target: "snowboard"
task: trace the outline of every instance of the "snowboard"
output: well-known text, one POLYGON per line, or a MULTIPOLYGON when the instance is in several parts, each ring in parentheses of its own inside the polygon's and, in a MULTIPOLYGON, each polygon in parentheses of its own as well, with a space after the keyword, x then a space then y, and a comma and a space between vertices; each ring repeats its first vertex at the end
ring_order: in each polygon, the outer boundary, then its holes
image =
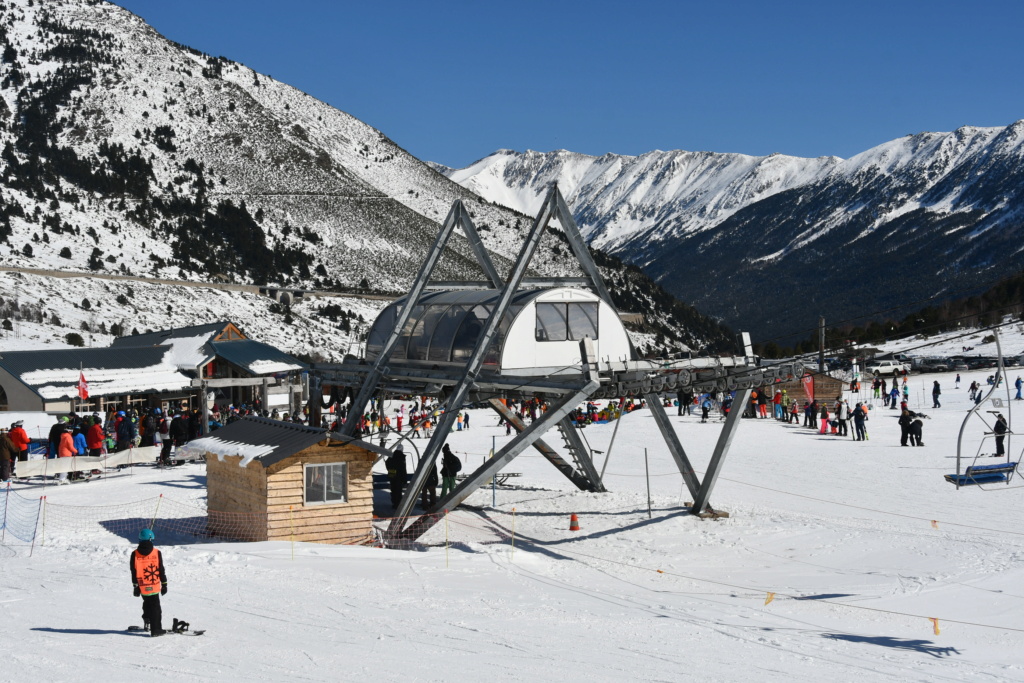
MULTIPOLYGON (((199 630, 181 630, 167 629, 164 634, 174 634, 195 636, 199 636, 205 634, 205 629, 199 630)), ((149 632, 144 626, 132 625, 127 628, 127 632, 149 632)))

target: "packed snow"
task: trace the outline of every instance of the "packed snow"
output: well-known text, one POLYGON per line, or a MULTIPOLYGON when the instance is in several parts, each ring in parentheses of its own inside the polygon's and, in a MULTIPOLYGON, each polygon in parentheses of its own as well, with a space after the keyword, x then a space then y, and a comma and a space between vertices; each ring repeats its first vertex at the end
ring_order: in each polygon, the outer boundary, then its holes
MULTIPOLYGON (((481 490, 430 531, 420 552, 280 542, 219 543, 161 533, 161 519, 175 506, 204 506, 204 466, 188 464, 168 471, 139 466, 89 482, 59 487, 17 482, 11 491, 30 500, 46 495, 49 522, 34 548, 8 535, 0 553, 5 580, 0 592, 10 642, 4 673, 10 679, 110 680, 222 678, 253 680, 525 680, 799 681, 846 680, 1024 680, 1024 613, 1021 484, 955 489, 942 478, 955 468, 956 436, 969 405, 966 387, 988 373, 963 373, 958 391, 950 374, 911 376, 911 407, 926 414, 923 448, 900 448, 895 413, 872 401, 868 441, 859 442, 772 420, 742 420, 711 503, 732 515, 727 520, 698 520, 681 509, 689 497, 646 409, 626 415, 613 447, 608 447, 615 424, 589 426, 583 431, 605 473, 609 494, 580 493, 538 454, 526 452, 505 469, 522 474, 507 486, 481 490), (139 501, 149 511, 160 493, 165 497, 155 528, 170 580, 163 606, 166 622, 175 616, 209 632, 199 638, 170 635, 156 641, 123 629, 140 621, 140 600, 132 597, 127 563, 137 529, 114 534, 96 520, 134 518, 122 505, 139 501), (930 388, 937 379, 943 388, 942 408, 931 409, 930 388), (651 510, 648 514, 644 455, 649 459, 651 510), (581 531, 568 532, 571 513, 579 514, 581 531)), ((509 439, 489 411, 472 410, 471 429, 452 433, 448 441, 469 471, 509 439)), ((702 474, 721 427, 674 415, 670 418, 698 472, 702 474)), ((378 515, 390 513, 387 491, 375 492, 378 515)), ((967 431, 972 455, 983 438, 979 424, 967 431)), ((1014 459, 1024 444, 1010 442, 1014 459)))

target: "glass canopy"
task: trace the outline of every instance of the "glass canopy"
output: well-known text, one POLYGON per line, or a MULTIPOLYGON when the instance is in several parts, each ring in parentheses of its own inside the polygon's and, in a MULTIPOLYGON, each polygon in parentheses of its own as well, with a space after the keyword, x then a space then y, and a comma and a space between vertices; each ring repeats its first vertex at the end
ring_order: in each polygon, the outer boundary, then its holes
MULTIPOLYGON (((413 309, 391 356, 395 360, 407 360, 434 363, 463 362, 468 360, 500 295, 498 290, 435 291, 422 296, 413 309)), ((505 337, 514 320, 529 301, 543 294, 546 290, 525 290, 517 293, 499 324, 498 331, 488 350, 484 360, 485 365, 498 366, 505 337)), ((406 301, 402 298, 389 305, 378 317, 368 335, 366 353, 368 360, 375 360, 394 327, 400 306, 406 301)))

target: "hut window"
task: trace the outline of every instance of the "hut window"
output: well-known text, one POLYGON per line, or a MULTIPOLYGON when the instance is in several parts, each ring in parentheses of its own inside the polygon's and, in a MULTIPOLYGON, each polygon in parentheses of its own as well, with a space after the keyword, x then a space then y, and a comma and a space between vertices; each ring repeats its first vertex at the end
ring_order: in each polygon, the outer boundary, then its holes
POLYGON ((327 464, 304 464, 305 485, 304 500, 307 505, 338 503, 347 502, 347 463, 331 463, 327 464))
POLYGON ((580 340, 587 336, 595 340, 598 336, 598 315, 599 305, 595 303, 536 303, 536 341, 555 341, 580 340))

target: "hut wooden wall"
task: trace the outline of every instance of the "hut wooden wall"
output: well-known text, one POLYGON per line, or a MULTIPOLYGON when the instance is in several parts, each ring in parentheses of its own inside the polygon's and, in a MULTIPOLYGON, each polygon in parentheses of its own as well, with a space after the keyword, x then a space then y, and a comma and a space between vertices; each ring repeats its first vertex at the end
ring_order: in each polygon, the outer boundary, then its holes
POLYGON ((243 468, 239 466, 241 456, 226 456, 222 459, 209 453, 206 460, 207 468, 207 490, 208 526, 213 533, 246 541, 258 541, 267 540, 266 525, 263 519, 267 511, 267 482, 266 471, 260 463, 253 461, 243 468))
MULTIPOLYGON (((815 375, 813 379, 814 391, 814 396, 820 401, 834 402, 837 397, 841 395, 844 389, 848 388, 848 384, 826 375, 815 375)), ((808 399, 802 380, 796 380, 787 382, 777 383, 764 388, 771 391, 769 395, 773 395, 776 390, 785 390, 789 399, 797 399, 801 404, 808 399)))
POLYGON ((350 543, 359 542, 369 537, 371 532, 373 508, 373 495, 371 470, 376 454, 354 446, 333 443, 316 445, 269 467, 267 471, 267 487, 268 539, 289 539, 294 534, 294 540, 327 543, 350 543), (335 463, 348 462, 348 503, 304 506, 303 465, 335 463))

